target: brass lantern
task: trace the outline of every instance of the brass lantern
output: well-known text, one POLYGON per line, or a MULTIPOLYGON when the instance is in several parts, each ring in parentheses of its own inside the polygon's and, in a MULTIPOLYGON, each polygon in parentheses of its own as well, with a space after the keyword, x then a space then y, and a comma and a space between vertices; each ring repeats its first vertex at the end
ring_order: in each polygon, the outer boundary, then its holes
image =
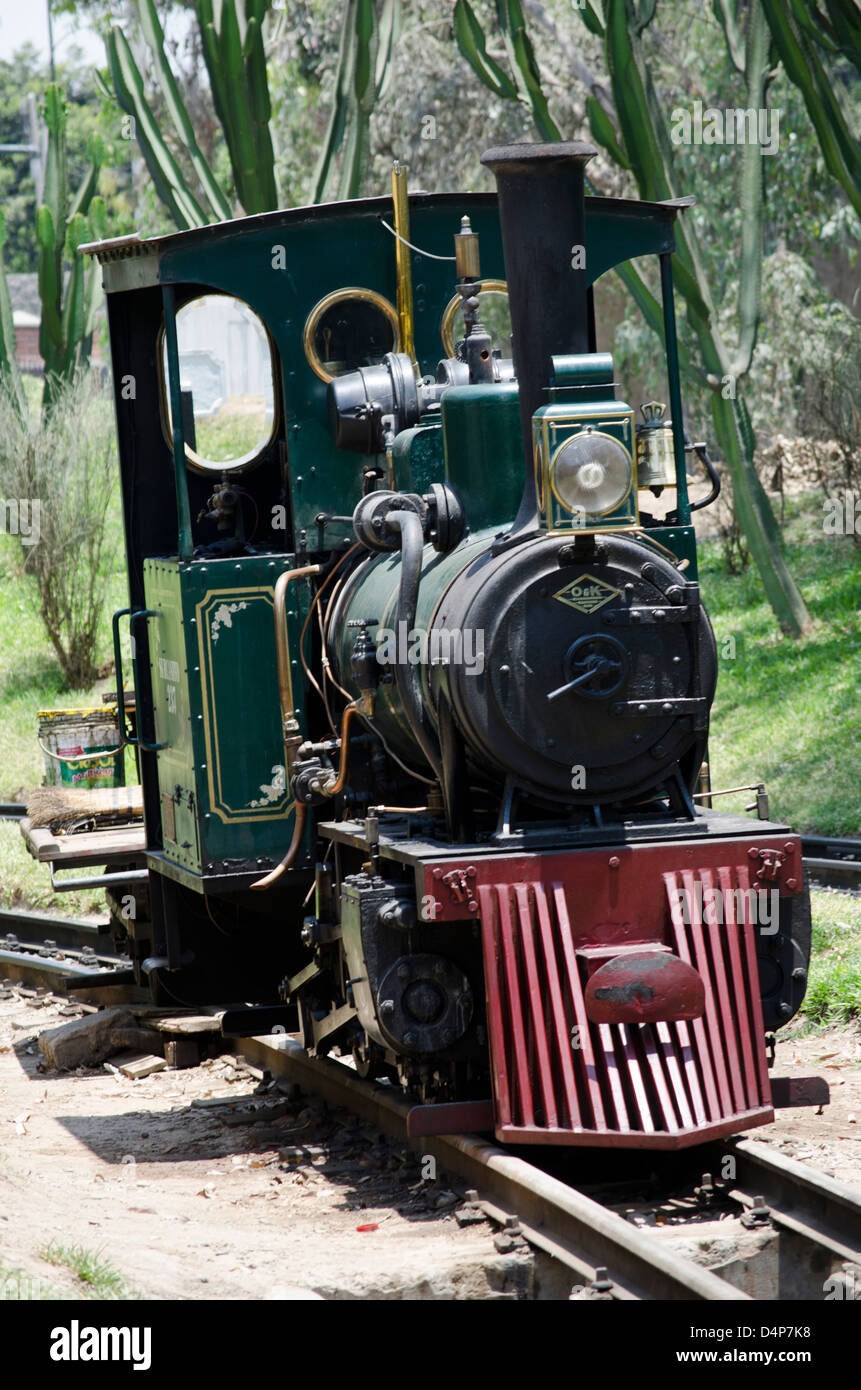
POLYGON ((650 488, 657 497, 665 486, 676 486, 676 477, 672 423, 665 418, 666 405, 652 400, 641 407, 645 421, 636 428, 636 443, 638 488, 650 488))

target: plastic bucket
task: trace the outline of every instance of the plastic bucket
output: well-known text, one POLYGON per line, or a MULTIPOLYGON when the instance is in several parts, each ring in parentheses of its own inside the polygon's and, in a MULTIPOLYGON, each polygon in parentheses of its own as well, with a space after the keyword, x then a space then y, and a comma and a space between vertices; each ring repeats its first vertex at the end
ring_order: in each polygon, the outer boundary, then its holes
POLYGON ((121 786, 122 755, 116 705, 107 705, 98 709, 52 710, 38 712, 38 742, 44 754, 47 786, 77 787, 84 788, 121 786))

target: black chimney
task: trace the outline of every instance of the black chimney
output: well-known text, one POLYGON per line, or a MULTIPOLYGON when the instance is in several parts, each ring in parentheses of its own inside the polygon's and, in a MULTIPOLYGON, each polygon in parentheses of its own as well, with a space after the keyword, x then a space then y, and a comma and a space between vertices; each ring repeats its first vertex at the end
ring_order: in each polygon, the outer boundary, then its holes
POLYGON ((598 150, 585 142, 544 144, 517 144, 488 150, 480 160, 495 174, 513 335, 513 353, 518 385, 525 458, 525 490, 513 530, 529 529, 535 522, 538 510, 532 444, 532 414, 546 402, 553 355, 589 352, 584 189, 584 168, 598 150))

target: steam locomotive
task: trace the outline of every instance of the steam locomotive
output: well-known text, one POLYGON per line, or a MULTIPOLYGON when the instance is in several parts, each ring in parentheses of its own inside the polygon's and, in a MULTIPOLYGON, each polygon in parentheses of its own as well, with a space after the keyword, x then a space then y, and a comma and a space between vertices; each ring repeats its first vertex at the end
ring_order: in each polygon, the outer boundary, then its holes
POLYGON ((689 200, 655 203, 585 196, 586 143, 495 148, 484 155, 498 194, 407 194, 404 169, 394 169, 392 196, 265 214, 148 240, 131 237, 96 244, 108 298, 131 604, 113 619, 120 687, 123 622, 131 629, 136 733, 147 829, 150 909, 128 924, 137 973, 159 999, 222 1001, 228 1032, 297 1028, 310 1053, 351 1055, 361 1075, 399 1081, 413 1097, 413 1134, 493 1129, 501 1142, 677 1148, 773 1119, 765 1036, 796 1013, 805 993, 811 926, 798 837, 780 823, 715 812, 701 778, 717 674, 716 645, 697 580, 672 287, 674 223, 689 200), (594 283, 614 266, 643 255, 659 258, 668 404, 647 402, 641 424, 617 393, 612 356, 597 349, 594 283))

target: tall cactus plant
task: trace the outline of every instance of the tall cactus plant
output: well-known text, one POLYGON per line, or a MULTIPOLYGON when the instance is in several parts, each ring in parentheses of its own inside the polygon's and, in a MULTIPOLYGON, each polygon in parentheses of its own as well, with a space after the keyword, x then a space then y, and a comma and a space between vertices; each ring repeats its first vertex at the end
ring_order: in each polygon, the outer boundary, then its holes
POLYGON ((237 195, 246 213, 251 214, 276 208, 278 202, 273 146, 269 124, 271 113, 262 26, 272 0, 196 0, 196 9, 214 104, 227 141, 237 195))
POLYGON ((825 0, 824 8, 812 0, 761 0, 773 41, 789 78, 800 90, 819 141, 825 163, 830 174, 840 182, 855 210, 861 215, 861 145, 849 128, 834 93, 834 87, 820 56, 820 52, 848 60, 861 76, 861 15, 856 0, 825 0))
POLYGON ((6 276, 3 251, 6 238, 5 219, 0 211, 0 386, 8 391, 18 411, 24 416, 26 408, 23 386, 16 359, 16 339, 11 301, 6 276))
POLYGON ((44 403, 49 408, 60 381, 68 377, 82 361, 89 359, 96 314, 100 303, 99 271, 76 252, 80 244, 106 235, 104 201, 95 194, 103 156, 102 138, 91 135, 87 149, 89 164, 77 193, 70 201, 66 165, 66 107, 62 89, 52 84, 45 92, 44 115, 48 138, 43 202, 35 214, 38 251, 38 282, 42 308, 39 344, 45 367, 44 403), (63 273, 66 259, 70 266, 67 278, 63 273))
MULTIPOLYGON (((712 415, 715 432, 733 482, 736 513, 761 576, 764 589, 783 630, 797 637, 811 623, 804 600, 787 566, 775 517, 754 465, 755 439, 740 387, 753 359, 758 324, 763 247, 762 149, 756 141, 744 145, 742 180, 743 227, 740 260, 737 339, 734 349, 720 331, 693 223, 678 220, 673 272, 676 290, 683 296, 698 350, 698 361, 690 353, 682 357, 683 369, 712 390, 712 415)), ((654 0, 610 0, 589 5, 588 1, 576 11, 590 32, 602 38, 616 121, 591 93, 586 103, 592 134, 614 161, 632 172, 644 200, 668 199, 679 195, 667 117, 653 85, 643 49, 643 35, 657 12, 654 0)), ((769 75, 769 43, 762 1, 714 0, 732 61, 744 76, 748 105, 758 110, 764 105, 769 75)), ((496 0, 512 73, 501 76, 514 85, 516 99, 528 100, 543 138, 559 139, 542 94, 540 78, 519 0, 496 0)), ((500 94, 500 72, 487 70, 486 45, 479 20, 468 0, 456 0, 454 35, 462 53, 482 81, 500 94)), ((622 279, 654 331, 663 333, 661 308, 634 264, 619 267, 622 279)))
POLYGON ((336 195, 341 200, 361 195, 370 152, 370 119, 376 103, 385 95, 391 80, 391 56, 400 31, 400 0, 382 0, 378 23, 374 0, 348 0, 344 13, 333 107, 314 177, 312 201, 321 202, 333 182, 336 156, 342 144, 344 149, 336 195))
MULTIPOLYGON (((279 206, 263 30, 272 0, 193 0, 215 110, 227 145, 236 196, 241 210, 250 215, 279 206)), ((134 133, 158 194, 180 229, 233 216, 230 193, 221 185, 199 147, 189 115, 167 57, 164 34, 153 0, 137 0, 139 19, 152 70, 177 141, 197 179, 193 189, 165 137, 146 94, 144 75, 121 28, 114 26, 107 37, 107 53, 113 92, 122 110, 134 120, 134 133)), ((337 197, 353 197, 360 193, 369 158, 370 117, 390 78, 392 53, 399 31, 401 0, 346 0, 333 109, 314 179, 313 199, 318 202, 332 186, 340 157, 337 197)))
MULTIPOLYGON (((106 236, 105 206, 96 192, 103 156, 103 142, 99 136, 91 136, 86 150, 89 162, 77 192, 70 198, 67 176, 66 145, 66 105, 62 90, 54 83, 46 89, 43 110, 48 139, 43 203, 37 209, 35 223, 38 257, 38 285, 41 302, 39 346, 45 366, 43 408, 49 412, 60 387, 89 357, 101 293, 99 270, 77 253, 82 242, 106 236)), ((14 322, 2 254, 6 229, 0 212, 0 377, 23 417, 27 410, 21 375, 16 362, 14 322)))

